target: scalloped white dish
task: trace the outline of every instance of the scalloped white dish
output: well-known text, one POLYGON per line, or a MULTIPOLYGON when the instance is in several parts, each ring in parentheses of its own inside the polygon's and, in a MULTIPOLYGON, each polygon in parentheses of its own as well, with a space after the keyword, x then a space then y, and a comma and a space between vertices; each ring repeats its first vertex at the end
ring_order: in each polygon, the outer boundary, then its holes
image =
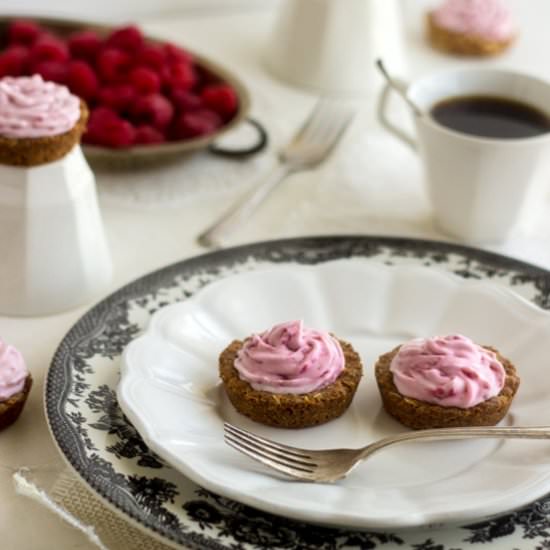
POLYGON ((362 528, 392 528, 471 521, 522 506, 550 491, 550 441, 455 441, 410 444, 391 448, 360 465, 346 479, 334 484, 313 484, 284 480, 223 443, 223 424, 225 420, 271 438, 305 448, 358 447, 379 438, 406 430, 383 411, 372 371, 377 356, 412 337, 461 332, 481 344, 492 344, 515 363, 522 382, 504 423, 512 425, 550 425, 550 398, 541 372, 550 353, 550 315, 514 293, 494 283, 466 280, 432 269, 417 267, 390 267, 355 257, 308 266, 274 268, 233 275, 211 284, 189 299, 163 308, 154 315, 146 332, 125 349, 118 392, 119 404, 150 447, 187 476, 207 489, 267 511, 313 522, 362 528), (237 413, 229 403, 218 377, 217 356, 229 342, 283 321, 300 318, 311 327, 330 331, 352 343, 363 359, 364 375, 351 406, 342 417, 322 426, 301 430, 281 430, 257 424, 237 413))

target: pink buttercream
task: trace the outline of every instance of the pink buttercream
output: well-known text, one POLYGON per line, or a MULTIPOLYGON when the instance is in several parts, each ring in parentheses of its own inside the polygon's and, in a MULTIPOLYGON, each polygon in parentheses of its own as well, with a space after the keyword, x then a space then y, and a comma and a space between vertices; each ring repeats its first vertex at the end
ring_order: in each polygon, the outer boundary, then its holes
POLYGON ((5 137, 18 138, 31 138, 57 135, 69 131, 76 123, 80 116, 80 102, 79 98, 71 94, 67 87, 51 82, 45 82, 39 74, 31 77, 5 77, 0 80, 0 135, 5 137))
POLYGON ((503 388, 506 374, 503 366, 492 351, 486 350, 461 334, 425 339, 414 339, 402 345, 392 361, 390 367, 395 385, 401 394, 412 398, 446 407, 470 408, 498 394, 503 388))
POLYGON ((24 360, 20 352, 15 348, 0 340, 0 402, 8 400, 9 398, 23 390, 28 373, 24 360))
POLYGON ((480 37, 489 40, 503 41, 511 39, 514 35, 516 30, 511 13, 500 0, 446 0, 440 7, 433 12, 433 19, 437 25, 452 32, 480 37))
POLYGON ((237 356, 234 365, 241 379, 249 383, 254 389, 274 393, 305 394, 322 388, 335 381, 344 368, 345 361, 342 349, 338 341, 328 333, 303 327, 302 321, 293 321, 279 324, 260 334, 254 334, 245 341, 237 356))

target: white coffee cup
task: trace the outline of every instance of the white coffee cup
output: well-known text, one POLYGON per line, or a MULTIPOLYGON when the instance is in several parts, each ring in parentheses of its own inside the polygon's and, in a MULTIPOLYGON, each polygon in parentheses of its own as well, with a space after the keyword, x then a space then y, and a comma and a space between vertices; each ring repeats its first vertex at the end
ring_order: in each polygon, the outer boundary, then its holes
POLYGON ((394 69, 403 73, 405 66, 401 14, 399 0, 285 0, 282 4, 267 44, 265 54, 268 67, 275 76, 292 85, 300 86, 319 93, 335 95, 364 95, 370 92, 377 92, 383 81, 375 69, 374 60, 382 56, 394 69))
POLYGON ((441 229, 452 236, 468 242, 498 242, 507 238, 518 219, 543 159, 543 153, 550 150, 550 133, 519 139, 484 138, 452 130, 438 123, 430 114, 432 107, 442 100, 463 96, 496 96, 526 103, 550 115, 550 84, 535 77, 511 71, 484 68, 449 70, 421 78, 409 84, 397 82, 410 101, 420 109, 421 114, 413 114, 416 130, 415 138, 390 120, 388 115, 391 87, 387 85, 379 97, 378 116, 383 126, 402 141, 420 153, 436 222, 441 229))

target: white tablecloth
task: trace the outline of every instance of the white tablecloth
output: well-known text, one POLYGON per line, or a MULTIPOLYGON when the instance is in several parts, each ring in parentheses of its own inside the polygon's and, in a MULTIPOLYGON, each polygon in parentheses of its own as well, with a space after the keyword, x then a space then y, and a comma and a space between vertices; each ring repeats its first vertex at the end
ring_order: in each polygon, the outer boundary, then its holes
MULTIPOLYGON (((110 291, 151 270, 201 252, 194 237, 272 164, 275 150, 285 142, 313 104, 316 94, 290 87, 274 79, 266 72, 262 55, 275 13, 255 10, 249 13, 193 15, 143 20, 143 27, 152 34, 178 41, 227 65, 249 85, 253 101, 252 113, 268 127, 271 138, 269 151, 245 163, 216 159, 206 153, 175 163, 136 170, 97 169, 96 173, 101 206, 115 265, 115 276, 110 291)), ((352 233, 387 234, 445 239, 432 225, 430 208, 423 185, 421 168, 415 155, 381 131, 374 119, 374 96, 362 99, 362 110, 333 158, 318 170, 289 178, 245 227, 231 235, 229 244, 287 236, 352 233)), ((55 348, 68 329, 91 304, 56 316, 23 319, 0 317, 0 336, 21 349, 36 382, 24 413, 14 426, 0 434, 0 547, 7 550, 92 549, 84 537, 42 507, 14 493, 11 475, 16 468, 39 466, 46 472, 61 470, 63 462, 49 434, 45 418, 42 393, 44 377, 55 348)), ((510 53, 498 59, 475 63, 511 67, 550 78, 548 21, 550 17, 550 5, 544 0, 512 1, 522 31, 520 40, 510 53)), ((550 268, 550 175, 537 182, 523 218, 508 242, 491 248, 550 268)), ((435 54, 422 39, 422 10, 429 2, 403 1, 406 18, 409 75, 423 74, 444 65, 473 63, 435 54)))

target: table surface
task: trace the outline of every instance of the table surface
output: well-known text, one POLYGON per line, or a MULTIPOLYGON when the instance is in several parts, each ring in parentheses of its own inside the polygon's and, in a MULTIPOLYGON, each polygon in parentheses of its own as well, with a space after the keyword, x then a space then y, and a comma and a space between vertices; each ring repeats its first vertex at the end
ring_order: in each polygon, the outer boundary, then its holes
MULTIPOLYGON (((238 163, 216 159, 206 153, 169 164, 133 170, 95 167, 101 209, 116 271, 109 292, 149 271, 202 252, 195 240, 196 235, 274 162, 274 152, 285 142, 315 101, 316 93, 290 87, 272 77, 265 68, 264 51, 275 14, 271 9, 245 11, 199 12, 155 19, 151 16, 139 22, 148 33, 178 41, 229 66, 249 85, 253 101, 252 114, 264 122, 272 136, 268 151, 249 161, 238 163)), ((380 130, 374 118, 374 95, 362 97, 360 113, 335 155, 318 170, 294 176, 283 183, 267 204, 228 240, 228 244, 291 236, 356 233, 448 239, 434 228, 418 158, 380 130)), ((37 504, 15 495, 11 477, 13 470, 22 467, 62 468, 63 462, 49 434, 43 408, 43 382, 56 345, 91 303, 69 312, 41 318, 0 318, 0 336, 22 350, 36 383, 24 413, 13 427, 0 434, 0 531, 3 549, 89 549, 93 546, 80 534, 37 504)), ((550 43, 547 27, 550 7, 545 0, 511 1, 521 28, 521 38, 511 52, 495 60, 466 61, 435 54, 422 39, 422 12, 431 2, 406 0, 404 6, 408 75, 420 75, 444 66, 473 64, 511 67, 550 79, 550 67, 546 57, 550 43)), ((550 185, 547 177, 537 181, 521 220, 509 241, 489 248, 550 268, 550 185)))

